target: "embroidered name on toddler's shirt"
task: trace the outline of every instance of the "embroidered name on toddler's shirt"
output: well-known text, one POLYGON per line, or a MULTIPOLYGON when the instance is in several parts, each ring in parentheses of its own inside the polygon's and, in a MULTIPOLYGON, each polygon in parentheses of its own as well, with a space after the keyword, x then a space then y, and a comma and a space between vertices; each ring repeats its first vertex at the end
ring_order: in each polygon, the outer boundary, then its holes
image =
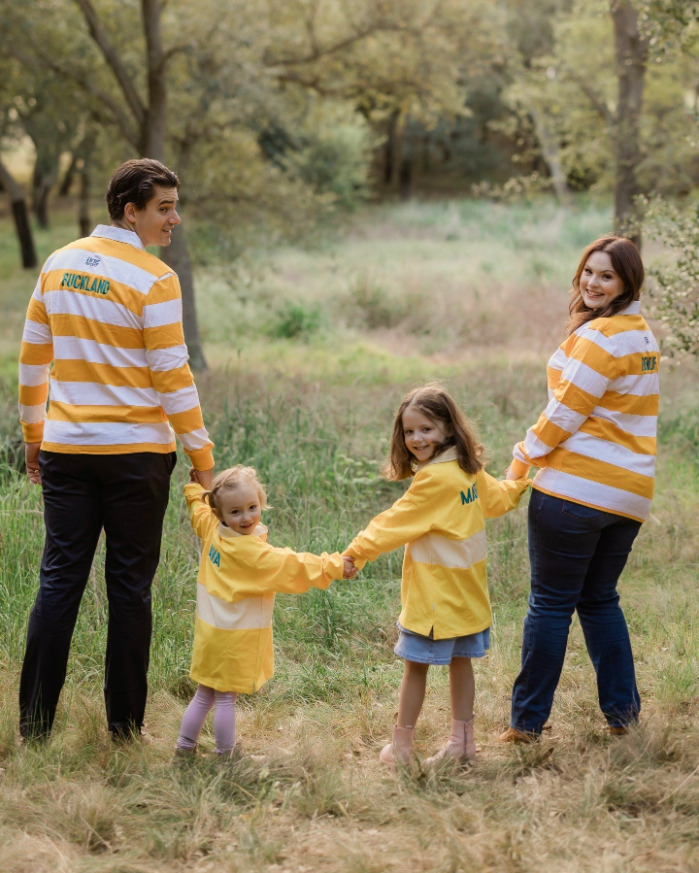
POLYGON ((220 554, 212 545, 209 550, 208 557, 211 562, 216 566, 220 568, 220 554))
POLYGON ((461 505, 468 504, 474 501, 478 498, 478 493, 476 485, 474 484, 464 493, 462 490, 460 494, 461 500, 461 505))

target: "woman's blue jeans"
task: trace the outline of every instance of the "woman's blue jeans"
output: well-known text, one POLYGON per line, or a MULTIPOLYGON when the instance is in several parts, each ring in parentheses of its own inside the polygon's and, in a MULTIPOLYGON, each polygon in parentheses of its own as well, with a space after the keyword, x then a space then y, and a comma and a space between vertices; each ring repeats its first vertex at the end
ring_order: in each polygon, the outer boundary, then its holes
POLYGON ((564 661, 572 615, 577 610, 588 652, 596 673, 600 707, 610 726, 624 726, 637 720, 640 706, 628 629, 619 602, 617 582, 642 524, 627 518, 578 504, 533 489, 529 505, 528 528, 531 581, 529 608, 524 624, 521 660, 522 666, 513 688, 511 726, 520 731, 539 734, 549 716, 564 661))

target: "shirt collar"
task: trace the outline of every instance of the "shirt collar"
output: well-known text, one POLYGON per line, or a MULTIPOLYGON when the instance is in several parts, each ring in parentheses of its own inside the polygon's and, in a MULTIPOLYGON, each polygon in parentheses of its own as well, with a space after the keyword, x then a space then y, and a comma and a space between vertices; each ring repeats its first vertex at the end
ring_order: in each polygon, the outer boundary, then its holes
POLYGON ((633 315, 640 314, 641 308, 641 301, 637 300, 632 302, 628 307, 616 314, 619 315, 633 315))
POLYGON ((433 464, 441 463, 458 460, 457 450, 455 446, 451 446, 436 456, 424 463, 417 465, 417 470, 418 472, 427 466, 433 464))
POLYGON ((100 224, 92 232, 91 236, 109 239, 120 242, 129 244, 141 250, 146 250, 140 238, 135 232, 119 227, 100 224))
MULTIPOLYGON (((250 534, 244 535, 237 532, 220 522, 219 523, 217 532, 219 536, 223 538, 232 538, 246 536, 250 536, 250 534)), ((252 535, 255 536, 260 536, 267 532, 267 528, 263 524, 258 524, 252 535)))

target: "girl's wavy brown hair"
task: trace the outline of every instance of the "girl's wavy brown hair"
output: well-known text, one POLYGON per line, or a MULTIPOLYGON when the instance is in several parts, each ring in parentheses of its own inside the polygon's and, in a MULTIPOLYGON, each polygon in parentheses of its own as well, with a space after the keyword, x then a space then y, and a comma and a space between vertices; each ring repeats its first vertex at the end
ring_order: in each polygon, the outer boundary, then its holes
POLYGON ((585 323, 597 318, 612 316, 626 309, 632 302, 640 299, 640 292, 646 275, 639 251, 634 243, 627 238, 615 235, 608 235, 598 239, 589 245, 585 250, 572 283, 569 317, 566 327, 566 337, 585 323), (590 309, 585 305, 580 288, 580 279, 588 259, 594 252, 606 252, 610 257, 613 268, 624 284, 624 292, 602 309, 590 309))
POLYGON ((473 428, 449 394, 438 385, 430 384, 411 391, 404 399, 397 412, 394 424, 389 459, 383 471, 385 478, 396 481, 404 480, 414 475, 416 460, 406 446, 403 428, 402 415, 409 407, 417 410, 432 421, 450 429, 451 434, 433 457, 437 456, 450 447, 456 447, 458 464, 466 473, 475 474, 484 467, 484 447, 479 441, 473 428))
POLYGON ((221 498, 223 493, 235 490, 242 485, 254 485, 258 493, 261 509, 268 509, 266 491, 263 485, 259 482, 256 470, 249 466, 237 465, 219 473, 213 480, 211 489, 202 493, 201 500, 206 503, 214 510, 220 511, 221 498))

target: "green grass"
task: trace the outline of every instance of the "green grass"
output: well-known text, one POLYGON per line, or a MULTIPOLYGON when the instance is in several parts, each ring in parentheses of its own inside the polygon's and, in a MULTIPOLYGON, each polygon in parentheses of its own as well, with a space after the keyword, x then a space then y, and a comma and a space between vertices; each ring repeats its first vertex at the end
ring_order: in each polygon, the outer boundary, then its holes
MULTIPOLYGON (((691 871, 699 867, 699 667, 698 552, 699 444, 697 371, 664 372, 658 494, 620 585, 632 637, 644 709, 640 729, 619 742, 605 737, 592 672, 576 621, 552 718, 553 730, 537 748, 499 747, 496 734, 507 724, 511 684, 517 669, 528 586, 525 509, 489 524, 489 574, 494 616, 492 653, 477 666, 479 761, 472 769, 426 774, 417 766, 394 776, 381 771, 376 756, 394 721, 402 669, 392 652, 399 601, 401 555, 395 552, 368 566, 359 581, 278 600, 275 612, 276 677, 257 695, 240 698, 239 731, 247 755, 224 767, 207 758, 173 767, 171 753, 182 711, 193 689, 188 678, 198 551, 180 496, 187 465, 176 468, 154 593, 154 631, 147 727, 154 745, 118 750, 106 738, 101 689, 107 612, 101 559, 97 561, 82 606, 55 735, 44 747, 23 749, 16 743, 17 687, 28 612, 35 596, 42 543, 41 495, 15 470, 17 441, 13 359, 7 352, 0 378, 5 463, 0 472, 0 870, 141 873, 166 870, 383 871, 388 869, 458 871, 691 871)), ((581 246, 606 227, 608 211, 592 205, 568 216, 545 201, 529 208, 469 202, 380 207, 362 213, 347 234, 312 252, 286 249, 223 282, 221 270, 199 273, 200 309, 213 369, 198 381, 220 468, 235 462, 256 465, 274 508, 265 514, 271 543, 316 551, 341 549, 368 520, 403 491, 378 476, 396 407, 407 388, 426 379, 442 378, 480 430, 495 475, 504 469, 512 446, 545 404, 545 356, 555 346, 565 312, 567 282, 581 246), (292 305, 322 313, 320 326, 297 315, 303 331, 278 329, 292 305), (431 317, 429 335, 415 318, 415 308, 431 317), (472 317, 490 333, 468 325, 472 317)), ((418 731, 418 755, 432 754, 448 727, 448 673, 434 669, 418 731)), ((16 270, 0 287, 8 315, 3 340, 11 350, 35 277, 16 270)), ((71 238, 72 226, 61 221, 42 244, 52 246, 71 238)), ((7 263, 11 247, 5 234, 0 262, 7 263)))

